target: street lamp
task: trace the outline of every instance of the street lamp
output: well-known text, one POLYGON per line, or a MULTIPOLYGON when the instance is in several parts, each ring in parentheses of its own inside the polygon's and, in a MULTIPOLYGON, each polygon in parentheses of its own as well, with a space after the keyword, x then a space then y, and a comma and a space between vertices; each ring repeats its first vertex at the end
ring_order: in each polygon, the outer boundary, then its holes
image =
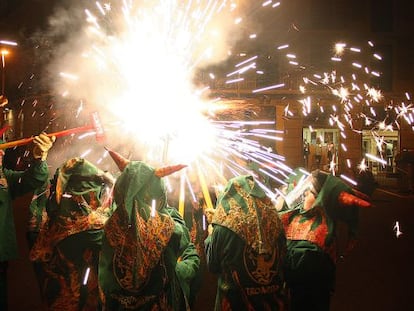
POLYGON ((8 53, 10 52, 6 49, 3 49, 0 51, 2 63, 2 74, 1 95, 4 96, 5 82, 5 73, 6 59, 6 55, 10 54, 8 53))
MULTIPOLYGON (((4 46, 17 46, 17 43, 12 41, 6 40, 0 40, 0 44, 1 48, 0 51, 2 64, 1 73, 2 77, 1 78, 1 83, 0 106, 0 112, 2 119, 0 124, 3 126, 3 123, 8 123, 8 117, 5 115, 10 112, 7 108, 3 108, 8 104, 8 100, 5 94, 5 81, 6 61, 6 57, 9 53, 9 50, 3 47, 4 46)), ((11 127, 8 125, 5 127, 3 127, 3 131, 1 134, 3 140, 5 140, 5 133, 8 127, 11 127)))
MULTIPOLYGON (((5 48, 1 48, 0 52, 1 56, 2 64, 2 73, 1 90, 0 107, 7 105, 7 101, 4 93, 5 91, 5 73, 6 67, 5 69, 6 63, 6 55, 10 54, 9 53, 9 50, 5 48)), ((0 46, 13 46, 13 47, 18 45, 16 42, 7 40, 0 40, 0 46)))

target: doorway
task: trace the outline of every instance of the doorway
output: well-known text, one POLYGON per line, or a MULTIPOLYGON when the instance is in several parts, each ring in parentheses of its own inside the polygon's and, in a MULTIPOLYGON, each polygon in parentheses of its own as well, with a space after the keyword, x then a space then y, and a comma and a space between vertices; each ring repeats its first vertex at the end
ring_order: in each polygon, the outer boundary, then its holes
POLYGON ((303 129, 303 166, 308 170, 321 169, 328 170, 332 167, 337 167, 338 161, 339 130, 330 128, 321 128, 311 129, 307 127, 303 129))

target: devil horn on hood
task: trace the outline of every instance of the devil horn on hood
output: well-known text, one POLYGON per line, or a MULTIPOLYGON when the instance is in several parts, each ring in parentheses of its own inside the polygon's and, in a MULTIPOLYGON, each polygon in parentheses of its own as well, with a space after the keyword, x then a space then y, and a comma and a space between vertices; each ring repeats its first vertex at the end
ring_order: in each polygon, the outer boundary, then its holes
POLYGON ((338 203, 342 205, 343 206, 354 206, 368 208, 368 207, 372 207, 372 204, 368 201, 360 198, 355 195, 352 194, 345 191, 342 191, 339 196, 338 199, 338 203))
POLYGON ((104 147, 108 152, 118 167, 121 172, 125 169, 125 168, 130 162, 131 161, 127 159, 118 153, 106 147, 104 147))
POLYGON ((158 177, 162 177, 167 176, 180 170, 186 167, 187 167, 187 165, 179 164, 177 165, 175 165, 158 168, 156 169, 154 174, 158 177))

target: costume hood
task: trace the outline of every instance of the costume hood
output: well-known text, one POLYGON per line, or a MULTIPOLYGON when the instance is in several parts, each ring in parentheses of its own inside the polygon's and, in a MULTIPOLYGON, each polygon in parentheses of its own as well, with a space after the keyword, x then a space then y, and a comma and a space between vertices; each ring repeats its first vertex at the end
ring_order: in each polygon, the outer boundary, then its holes
POLYGON ((271 201, 255 180, 253 176, 249 175, 245 175, 230 179, 223 193, 218 197, 216 210, 213 219, 213 224, 221 225, 233 231, 258 253, 262 254, 271 252, 277 244, 277 240, 281 229, 281 224, 279 220, 277 212, 271 201))
POLYGON ((81 195, 88 192, 93 191, 99 192, 99 191, 104 183, 112 185, 114 181, 110 176, 85 159, 77 157, 68 160, 59 168, 57 170, 55 174, 56 184, 56 200, 59 205, 63 193, 67 191, 77 195, 81 195))
POLYGON ((117 206, 116 210, 105 226, 106 237, 113 252, 112 272, 121 287, 127 291, 137 292, 145 285, 151 272, 158 263, 173 234, 175 226, 173 219, 169 216, 166 210, 167 204, 167 194, 165 185, 161 177, 166 176, 158 172, 171 173, 185 167, 181 165, 173 169, 156 169, 141 161, 129 161, 116 152, 107 150, 122 172, 116 181, 114 188, 114 200, 117 206))

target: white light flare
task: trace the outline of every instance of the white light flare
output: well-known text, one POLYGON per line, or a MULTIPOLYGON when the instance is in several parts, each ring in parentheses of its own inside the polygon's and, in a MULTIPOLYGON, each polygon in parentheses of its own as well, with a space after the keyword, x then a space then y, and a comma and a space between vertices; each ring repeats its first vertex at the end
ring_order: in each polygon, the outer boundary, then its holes
POLYGON ((374 155, 367 153, 364 155, 368 158, 370 158, 370 159, 380 163, 384 165, 388 164, 387 163, 385 160, 378 157, 374 155))
POLYGON ((281 88, 285 86, 285 84, 283 83, 279 84, 278 84, 266 87, 253 90, 252 93, 256 93, 261 92, 268 90, 279 88, 281 88))
POLYGON ((17 42, 13 41, 5 40, 0 40, 0 44, 5 45, 13 46, 17 46, 18 45, 17 42))
POLYGON ((335 47, 335 52, 337 56, 339 56, 343 54, 345 50, 346 44, 344 43, 336 43, 334 49, 335 47))
POLYGON ((83 285, 86 285, 87 284, 90 272, 90 267, 86 267, 88 268, 86 269, 83 281, 83 285))
POLYGON ((399 221, 396 221, 395 225, 394 225, 393 229, 395 232, 397 238, 398 238, 403 234, 401 230, 400 229, 399 221))
MULTIPOLYGON (((78 52, 74 48, 64 56, 72 60, 63 65, 69 67, 61 71, 61 89, 65 89, 65 96, 69 94, 84 98, 98 106, 103 115, 120 124, 118 137, 129 143, 132 139, 151 151, 143 150, 145 154, 156 154, 155 150, 163 150, 168 144, 168 159, 153 159, 159 161, 169 161, 190 162, 201 153, 213 148, 215 130, 207 117, 208 93, 199 94, 198 87, 193 82, 197 68, 222 61, 227 58, 230 44, 226 38, 243 23, 243 19, 237 16, 237 4, 233 1, 222 0, 210 1, 148 1, 142 2, 124 1, 116 4, 121 7, 115 9, 97 2, 90 8, 85 9, 86 22, 85 35, 89 46, 82 46, 78 52)), ((239 74, 256 67, 254 63, 240 70, 239 74)))
POLYGON ((343 174, 341 174, 340 177, 350 183, 354 186, 358 185, 357 184, 357 182, 349 177, 343 174))
POLYGON ((152 199, 151 204, 151 217, 155 217, 156 213, 156 200, 154 199, 152 199))

